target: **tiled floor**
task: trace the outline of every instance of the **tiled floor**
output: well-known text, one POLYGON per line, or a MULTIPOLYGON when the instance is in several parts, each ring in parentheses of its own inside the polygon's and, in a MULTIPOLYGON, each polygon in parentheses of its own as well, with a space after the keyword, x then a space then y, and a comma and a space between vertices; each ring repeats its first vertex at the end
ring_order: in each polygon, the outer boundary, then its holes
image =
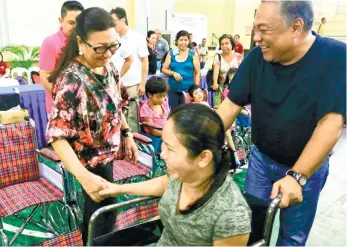
MULTIPOLYGON (((346 129, 336 147, 334 155, 330 158, 330 172, 325 186, 321 194, 318 206, 317 215, 308 240, 307 243, 308 246, 347 246, 347 205, 346 201, 347 197, 347 173, 346 169, 347 151, 346 129)), ((277 237, 279 224, 277 217, 273 230, 272 246, 275 242, 277 237)))

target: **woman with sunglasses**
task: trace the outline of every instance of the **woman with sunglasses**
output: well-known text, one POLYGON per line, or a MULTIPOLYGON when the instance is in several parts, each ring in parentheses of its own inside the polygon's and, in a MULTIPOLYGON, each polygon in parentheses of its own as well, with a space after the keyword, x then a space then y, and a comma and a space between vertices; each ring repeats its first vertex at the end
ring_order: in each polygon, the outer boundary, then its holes
MULTIPOLYGON (((113 182, 113 162, 116 158, 120 143, 120 135, 124 136, 127 153, 132 162, 136 162, 137 156, 137 149, 134 143, 131 131, 122 113, 122 101, 120 91, 120 82, 118 73, 110 62, 110 58, 120 46, 115 29, 114 21, 108 12, 100 8, 90 8, 85 10, 78 16, 75 33, 71 36, 68 44, 64 51, 58 66, 48 80, 53 82, 53 94, 54 102, 52 114, 49 120, 47 134, 48 141, 52 146, 69 172, 79 181, 82 186, 85 199, 84 214, 82 233, 84 242, 86 244, 88 223, 91 216, 98 208, 115 203, 113 199, 105 199, 99 195, 99 191, 106 188, 108 181, 113 182)), ((97 222, 96 237, 104 235, 113 229, 116 217, 112 212, 102 216, 97 222)))

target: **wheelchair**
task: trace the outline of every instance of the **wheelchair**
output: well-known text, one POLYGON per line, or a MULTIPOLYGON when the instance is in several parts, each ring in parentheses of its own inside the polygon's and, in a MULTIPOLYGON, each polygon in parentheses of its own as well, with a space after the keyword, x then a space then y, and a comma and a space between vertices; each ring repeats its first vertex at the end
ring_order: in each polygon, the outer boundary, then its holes
POLYGON ((26 121, 17 123, 4 125, 0 124, 0 171, 2 175, 0 179, 0 238, 3 246, 13 245, 29 223, 39 228, 56 236, 70 232, 77 228, 76 215, 70 200, 71 196, 68 187, 69 179, 64 169, 57 163, 57 172, 39 162, 35 129, 35 124, 32 119, 26 118, 26 121), (18 229, 10 241, 4 230, 3 222, 4 218, 8 223, 16 219, 25 222, 18 229), (39 218, 39 220, 34 220, 34 216, 39 218))
MULTIPOLYGON (((111 241, 108 246, 139 246, 150 245, 154 244, 159 240, 161 233, 158 229, 152 230, 154 228, 146 229, 146 227, 142 227, 142 231, 138 231, 137 238, 124 238, 127 232, 131 232, 131 228, 126 229, 122 232, 115 232, 111 233, 106 236, 111 241), (110 235, 114 235, 111 238, 110 235)), ((93 246, 97 239, 94 238, 95 222, 98 217, 104 213, 112 211, 118 210, 123 207, 128 206, 132 206, 136 205, 153 200, 153 198, 149 197, 142 197, 144 198, 139 198, 126 202, 118 203, 108 206, 99 209, 93 214, 89 223, 88 230, 88 237, 87 246, 93 246)), ((263 234, 263 238, 256 242, 251 246, 269 246, 275 217, 278 210, 282 196, 280 193, 269 205, 267 210, 263 234)), ((158 219, 153 219, 158 221, 158 219)))

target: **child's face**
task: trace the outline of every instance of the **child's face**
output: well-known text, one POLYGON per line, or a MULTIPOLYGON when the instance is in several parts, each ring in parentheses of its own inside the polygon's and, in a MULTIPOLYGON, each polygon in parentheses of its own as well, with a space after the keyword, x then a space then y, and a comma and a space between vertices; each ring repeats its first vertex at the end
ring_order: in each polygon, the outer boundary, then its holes
POLYGON ((166 100, 167 92, 163 92, 165 93, 148 94, 148 95, 150 99, 153 103, 155 105, 160 105, 166 100))
POLYGON ((196 89, 193 93, 193 100, 195 103, 199 103, 203 101, 203 93, 201 89, 196 89))

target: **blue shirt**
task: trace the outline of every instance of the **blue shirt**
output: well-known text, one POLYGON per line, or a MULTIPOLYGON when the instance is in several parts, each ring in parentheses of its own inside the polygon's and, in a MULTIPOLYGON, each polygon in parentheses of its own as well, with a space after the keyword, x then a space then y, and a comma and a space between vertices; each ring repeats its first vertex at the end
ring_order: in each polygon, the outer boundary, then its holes
POLYGON ((170 66, 170 70, 180 74, 181 75, 183 79, 181 82, 177 82, 174 78, 173 76, 170 76, 168 82, 171 90, 178 91, 183 91, 188 92, 189 88, 194 84, 194 71, 193 58, 195 54, 195 50, 189 49, 189 50, 187 58, 184 62, 178 62, 175 57, 179 55, 179 53, 178 49, 173 49, 170 51, 171 61, 170 66))
POLYGON ((156 58, 157 60, 161 60, 165 54, 165 53, 169 51, 169 47, 168 42, 164 39, 162 38, 157 42, 156 47, 157 56, 156 58))
POLYGON ((276 63, 271 63, 264 60, 260 47, 254 48, 247 56, 237 71, 230 86, 229 99, 237 105, 242 106, 252 103, 252 140, 261 152, 278 162, 289 166, 293 166, 301 154, 304 148, 311 137, 320 119, 327 114, 333 112, 345 116, 346 112, 346 44, 330 38, 326 38, 313 33, 316 37, 315 41, 303 58, 294 64, 286 66, 276 63))

